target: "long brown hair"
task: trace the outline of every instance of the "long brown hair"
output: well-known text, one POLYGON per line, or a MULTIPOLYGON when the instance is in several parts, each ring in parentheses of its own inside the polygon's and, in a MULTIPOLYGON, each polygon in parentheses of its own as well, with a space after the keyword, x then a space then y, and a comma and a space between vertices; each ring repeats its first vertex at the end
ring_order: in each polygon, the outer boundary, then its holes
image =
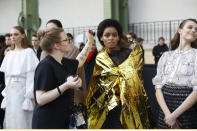
POLYGON ((64 31, 62 28, 52 28, 50 29, 37 31, 39 32, 37 34, 38 36, 41 40, 40 44, 42 49, 48 53, 51 53, 53 49, 54 44, 60 42, 61 40, 60 33, 64 31))
MULTIPOLYGON (((29 43, 26 35, 23 27, 19 26, 15 26, 12 28, 17 30, 22 34, 24 34, 24 37, 21 42, 21 47, 24 49, 28 48, 32 48, 32 47, 29 43)), ((15 48, 15 44, 12 44, 11 46, 11 50, 14 50, 15 48)))
MULTIPOLYGON (((178 31, 178 30, 177 31, 174 36, 170 43, 170 50, 176 50, 174 49, 178 48, 180 41, 180 35, 178 31)), ((183 20, 179 26, 179 28, 178 29, 183 29, 184 25, 189 21, 192 21, 197 24, 197 21, 194 19, 187 19, 183 20)), ((192 48, 197 48, 197 40, 196 40, 192 42, 191 43, 192 48)))

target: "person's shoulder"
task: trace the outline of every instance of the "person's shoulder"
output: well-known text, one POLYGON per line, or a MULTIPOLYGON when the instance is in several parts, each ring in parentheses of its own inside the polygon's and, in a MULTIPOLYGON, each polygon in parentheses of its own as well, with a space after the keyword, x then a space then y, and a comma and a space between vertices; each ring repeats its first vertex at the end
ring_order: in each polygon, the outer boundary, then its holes
POLYGON ((64 64, 68 64, 73 62, 77 62, 79 60, 75 59, 71 59, 64 57, 63 56, 62 63, 64 64))
POLYGON ((168 45, 166 44, 163 45, 168 48, 168 45))
POLYGON ((196 56, 197 56, 197 49, 196 48, 192 48, 192 53, 193 51, 196 56))
POLYGON ((162 54, 167 54, 165 55, 173 53, 175 51, 166 51, 162 54))
POLYGON ((197 49, 195 48, 192 49, 192 50, 197 53, 197 49))
POLYGON ((174 51, 166 51, 161 55, 164 57, 168 57, 174 53, 174 51))
POLYGON ((24 49, 22 56, 23 55, 25 55, 25 59, 29 60, 33 63, 31 64, 35 63, 38 64, 39 62, 39 61, 34 50, 32 49, 34 48, 28 48, 24 49))
POLYGON ((33 48, 27 48, 23 50, 26 52, 34 53, 34 52, 33 48))
POLYGON ((152 48, 155 49, 159 47, 158 43, 157 45, 156 45, 152 48))
POLYGON ((74 59, 63 57, 62 60, 63 62, 68 61, 72 61, 76 59, 74 59))
POLYGON ((103 58, 103 56, 108 56, 105 50, 106 49, 103 49, 99 51, 98 52, 96 56, 96 58, 100 58, 99 59, 103 58))
POLYGON ((48 69, 52 69, 52 65, 50 59, 46 58, 41 61, 39 63, 37 68, 48 69))

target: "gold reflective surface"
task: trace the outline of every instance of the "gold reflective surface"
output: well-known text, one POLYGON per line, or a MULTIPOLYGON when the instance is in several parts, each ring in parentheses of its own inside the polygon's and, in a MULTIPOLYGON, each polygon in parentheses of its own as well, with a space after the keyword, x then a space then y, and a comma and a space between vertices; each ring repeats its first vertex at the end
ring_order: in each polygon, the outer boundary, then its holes
POLYGON ((150 107, 148 103, 148 97, 147 97, 141 80, 143 64, 142 54, 142 50, 140 46, 136 45, 134 49, 130 54, 128 58, 121 64, 119 66, 115 66, 105 50, 99 52, 96 58, 96 62, 92 78, 90 82, 88 94, 86 101, 87 109, 88 110, 89 126, 90 129, 97 129, 101 128, 104 122, 109 111, 111 110, 119 104, 121 104, 121 112, 120 121, 124 128, 129 129, 143 129, 152 128, 149 120, 150 114, 150 107))

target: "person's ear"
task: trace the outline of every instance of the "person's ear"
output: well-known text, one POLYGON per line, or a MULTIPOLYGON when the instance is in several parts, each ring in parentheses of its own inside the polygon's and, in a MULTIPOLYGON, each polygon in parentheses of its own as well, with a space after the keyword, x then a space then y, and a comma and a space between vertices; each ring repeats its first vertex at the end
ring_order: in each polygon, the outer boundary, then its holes
POLYGON ((182 29, 179 28, 178 31, 179 35, 180 34, 182 33, 182 29))
POLYGON ((25 34, 23 34, 20 36, 24 39, 25 38, 25 34))
POLYGON ((55 43, 54 45, 54 49, 58 50, 60 48, 60 44, 59 43, 55 43))

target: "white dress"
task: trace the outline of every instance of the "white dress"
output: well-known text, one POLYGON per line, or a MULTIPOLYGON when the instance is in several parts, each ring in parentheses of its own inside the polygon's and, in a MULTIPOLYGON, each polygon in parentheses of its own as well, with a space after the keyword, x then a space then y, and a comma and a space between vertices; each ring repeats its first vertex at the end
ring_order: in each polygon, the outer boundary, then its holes
POLYGON ((32 48, 28 48, 23 50, 12 51, 12 50, 7 53, 4 59, 0 68, 0 71, 4 72, 5 76, 5 82, 6 88, 2 91, 2 95, 4 96, 3 102, 2 100, 1 108, 6 108, 4 123, 5 123, 5 127, 3 128, 10 129, 30 129, 31 125, 33 110, 34 107, 32 102, 34 99, 33 91, 34 81, 34 73, 39 61, 34 52, 32 48))

